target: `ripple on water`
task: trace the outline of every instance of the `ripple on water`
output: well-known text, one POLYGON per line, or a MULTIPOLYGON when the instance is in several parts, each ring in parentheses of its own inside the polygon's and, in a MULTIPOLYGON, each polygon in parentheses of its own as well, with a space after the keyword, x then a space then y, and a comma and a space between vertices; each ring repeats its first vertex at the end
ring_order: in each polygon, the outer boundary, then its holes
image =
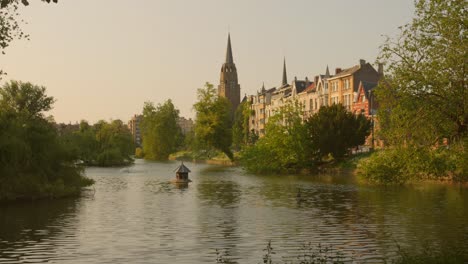
POLYGON ((178 162, 158 163, 148 163, 138 160, 136 165, 128 168, 87 168, 87 175, 96 180, 95 187, 89 188, 80 199, 61 201, 48 201, 18 206, 0 207, 0 263, 37 263, 41 262, 66 263, 215 263, 217 249, 240 263, 259 263, 269 240, 273 244, 276 260, 290 260, 307 250, 301 247, 310 243, 315 250, 319 245, 327 246, 344 253, 347 259, 355 258, 359 262, 381 262, 383 257, 395 257, 396 241, 408 247, 420 247, 423 240, 468 242, 468 193, 462 189, 447 187, 383 189, 364 187, 346 181, 334 183, 330 177, 305 177, 301 176, 273 177, 248 175, 236 168, 187 163, 192 172, 189 177, 194 181, 185 188, 178 188, 168 182, 173 178, 178 162))

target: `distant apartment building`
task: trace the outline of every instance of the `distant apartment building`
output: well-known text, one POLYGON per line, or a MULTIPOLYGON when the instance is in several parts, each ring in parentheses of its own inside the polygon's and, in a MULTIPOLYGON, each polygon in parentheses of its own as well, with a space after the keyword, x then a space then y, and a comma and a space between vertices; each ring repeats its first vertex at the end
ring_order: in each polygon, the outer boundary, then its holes
MULTIPOLYGON (((361 59, 358 65, 343 70, 340 68, 336 68, 335 75, 327 79, 329 90, 329 105, 341 103, 348 111, 352 111, 354 99, 358 89, 360 82, 377 83, 379 79, 381 74, 375 70, 371 64, 361 59)), ((381 67, 379 64, 379 71, 381 67)))
POLYGON ((291 102, 297 101, 302 106, 302 117, 304 121, 312 115, 318 112, 322 106, 328 106, 332 104, 342 104, 349 112, 355 112, 357 108, 362 107, 366 112, 365 102, 361 102, 362 98, 358 97, 358 93, 366 93, 375 87, 383 73, 383 66, 380 64, 377 72, 372 65, 364 60, 360 60, 359 64, 347 69, 336 68, 335 75, 331 75, 327 65, 325 73, 315 76, 313 80, 309 80, 306 76, 304 80, 298 80, 296 77, 290 85, 287 81, 286 66, 285 60, 283 66, 283 71, 282 82, 280 86, 267 89, 263 86, 257 94, 249 96, 248 99, 251 104, 251 114, 249 118, 249 130, 253 131, 261 137, 265 135, 265 128, 269 118, 277 113, 281 107, 291 102))
POLYGON ((274 87, 266 90, 264 84, 260 91, 255 95, 251 95, 248 99, 251 104, 251 113, 249 117, 249 130, 255 132, 258 136, 263 136, 265 132, 265 126, 267 121, 268 115, 266 108, 267 105, 271 104, 271 99, 273 92, 277 89, 274 87))
POLYGON ((192 119, 187 119, 184 117, 179 117, 178 121, 177 122, 180 128, 181 128, 182 134, 184 134, 185 135, 193 130, 194 123, 192 119))
POLYGON ((142 119, 143 116, 141 115, 135 115, 129 120, 128 125, 128 127, 133 137, 133 139, 135 143, 138 147, 141 147, 142 145, 142 140, 140 126, 142 119))

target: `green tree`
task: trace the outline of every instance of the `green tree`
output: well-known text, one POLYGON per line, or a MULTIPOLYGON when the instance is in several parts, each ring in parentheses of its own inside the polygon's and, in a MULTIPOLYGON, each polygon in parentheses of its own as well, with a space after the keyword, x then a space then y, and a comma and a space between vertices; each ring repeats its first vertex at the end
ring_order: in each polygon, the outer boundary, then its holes
POLYGON ((74 165, 75 159, 61 143, 54 123, 44 117, 44 112, 52 108, 53 98, 45 95, 45 88, 26 83, 12 81, 0 88, 0 200, 9 199, 52 197, 56 197, 80 193, 81 187, 91 185, 93 181, 84 177, 81 170, 74 165))
POLYGON ((346 110, 341 104, 332 104, 334 105, 321 107, 319 112, 310 117, 306 122, 306 125, 311 143, 312 144, 310 156, 315 157, 319 161, 330 154, 336 159, 341 159, 348 153, 350 148, 364 144, 365 138, 369 135, 371 125, 370 121, 366 119, 364 115, 355 115, 346 110))
POLYGON ((79 130, 75 131, 69 131, 62 134, 60 139, 70 152, 87 165, 98 166, 117 166, 126 165, 134 161, 131 157, 134 153, 135 147, 131 133, 121 120, 115 120, 109 123, 102 120, 91 126, 84 120, 80 122, 79 130))
POLYGON ((459 139, 467 135, 468 107, 468 96, 466 68, 468 52, 467 33, 467 5, 465 0, 416 0, 415 5, 415 17, 412 22, 402 27, 400 36, 395 39, 388 38, 382 47, 380 58, 388 67, 386 82, 380 85, 376 92, 377 97, 382 110, 377 114, 382 125, 382 135, 388 143, 393 145, 406 144, 412 144, 430 146, 442 138, 459 139))
POLYGON ((198 101, 194 106, 196 113, 196 119, 194 128, 196 139, 198 142, 207 146, 221 151, 233 161, 233 154, 230 148, 232 143, 232 128, 230 114, 230 106, 229 102, 226 98, 217 96, 217 94, 212 84, 206 83, 204 88, 198 89, 198 101))
POLYGON ((51 110, 52 105, 55 101, 53 97, 50 97, 45 94, 46 88, 37 86, 30 83, 24 83, 16 81, 10 81, 4 85, 0 91, 1 100, 0 103, 0 108, 7 111, 11 111, 19 114, 21 113, 27 116, 40 118, 43 117, 43 112, 51 110))
POLYGON ((251 104, 250 102, 246 100, 241 103, 236 111, 235 116, 232 133, 233 133, 233 145, 236 150, 240 150, 241 148, 249 143, 250 136, 249 125, 249 118, 251 110, 250 108, 251 104))
POLYGON ((166 160, 170 154, 176 151, 177 147, 182 144, 182 134, 177 122, 179 118, 179 110, 175 108, 175 107, 170 99, 163 104, 159 104, 155 108, 153 104, 154 103, 146 102, 143 109, 143 120, 141 125, 142 129, 143 147, 145 158, 153 160, 166 160))
POLYGON ((415 5, 415 16, 412 22, 402 27, 400 35, 395 39, 388 38, 382 47, 380 59, 389 66, 385 81, 375 90, 380 106, 378 113, 381 137, 386 141, 388 148, 358 163, 359 175, 372 182, 387 184, 392 183, 404 183, 410 180, 437 179, 449 177, 454 180, 467 181, 467 151, 468 91, 466 83, 466 66, 468 46, 467 39, 467 6, 465 0, 416 0, 415 5), (443 138, 449 138, 450 146, 437 147, 443 138))
POLYGON ((241 152, 241 160, 243 165, 248 171, 256 173, 269 173, 296 172, 300 169, 313 166, 308 155, 311 153, 310 146, 310 142, 305 125, 302 122, 301 111, 302 107, 299 103, 295 102, 283 106, 274 116, 270 117, 266 130, 265 136, 259 139, 255 145, 249 146, 241 152))

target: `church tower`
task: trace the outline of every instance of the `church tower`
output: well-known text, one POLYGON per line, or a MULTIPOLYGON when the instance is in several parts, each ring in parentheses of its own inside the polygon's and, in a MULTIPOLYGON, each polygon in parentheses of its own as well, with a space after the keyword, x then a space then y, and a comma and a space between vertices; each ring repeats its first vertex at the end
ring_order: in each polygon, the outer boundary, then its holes
POLYGON ((232 109, 231 110, 231 117, 234 118, 234 114, 236 110, 240 103, 240 86, 238 82, 237 70, 233 60, 232 50, 231 46, 230 33, 228 36, 228 40, 225 63, 222 66, 220 76, 220 83, 218 87, 218 95, 227 98, 231 104, 232 109))

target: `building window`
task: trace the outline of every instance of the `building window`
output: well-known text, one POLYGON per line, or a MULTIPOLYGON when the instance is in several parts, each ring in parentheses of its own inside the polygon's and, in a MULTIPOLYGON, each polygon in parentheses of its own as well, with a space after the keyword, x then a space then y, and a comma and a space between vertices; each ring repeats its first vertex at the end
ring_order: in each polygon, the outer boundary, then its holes
POLYGON ((350 87, 350 80, 349 79, 345 79, 344 82, 344 89, 349 89, 350 87))

